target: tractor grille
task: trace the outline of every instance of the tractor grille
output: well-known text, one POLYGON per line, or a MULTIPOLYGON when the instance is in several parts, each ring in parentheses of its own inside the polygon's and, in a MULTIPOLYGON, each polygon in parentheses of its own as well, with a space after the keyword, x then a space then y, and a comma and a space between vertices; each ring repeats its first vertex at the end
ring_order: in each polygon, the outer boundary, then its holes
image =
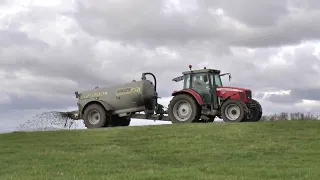
POLYGON ((250 99, 251 101, 252 97, 252 93, 249 89, 247 92, 246 90, 246 95, 247 99, 250 99))

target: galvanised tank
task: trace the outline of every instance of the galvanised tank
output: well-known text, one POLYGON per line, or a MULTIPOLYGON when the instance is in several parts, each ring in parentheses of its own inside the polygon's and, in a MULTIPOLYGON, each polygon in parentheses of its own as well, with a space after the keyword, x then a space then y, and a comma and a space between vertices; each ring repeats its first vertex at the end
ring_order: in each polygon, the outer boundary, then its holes
POLYGON ((81 109, 88 103, 92 101, 100 100, 105 102, 113 108, 115 114, 131 112, 136 112, 145 110, 145 106, 149 107, 146 109, 152 109, 154 108, 152 104, 155 102, 156 92, 154 84, 148 80, 140 80, 118 85, 107 87, 97 88, 92 90, 81 92, 78 102, 79 104, 79 109, 81 109))

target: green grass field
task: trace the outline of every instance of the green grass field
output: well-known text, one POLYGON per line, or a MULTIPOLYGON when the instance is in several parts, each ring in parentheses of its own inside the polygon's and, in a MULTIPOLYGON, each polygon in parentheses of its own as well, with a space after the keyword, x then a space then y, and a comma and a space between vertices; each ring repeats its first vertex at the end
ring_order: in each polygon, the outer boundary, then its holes
POLYGON ((248 180, 279 179, 283 180, 290 179, 313 179, 318 180, 320 176, 320 121, 279 121, 272 122, 225 124, 226 123, 164 125, 85 130, 67 130, 51 132, 18 132, 0 135, 0 179, 37 180, 55 179, 80 180, 108 179, 131 180, 170 180, 185 179, 235 180, 239 179, 248 180))

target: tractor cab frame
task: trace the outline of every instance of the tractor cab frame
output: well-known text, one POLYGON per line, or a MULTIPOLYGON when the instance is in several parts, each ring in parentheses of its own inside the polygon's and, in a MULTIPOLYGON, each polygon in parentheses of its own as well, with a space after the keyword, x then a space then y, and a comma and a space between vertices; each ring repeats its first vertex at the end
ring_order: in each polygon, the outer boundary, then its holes
POLYGON ((209 111, 213 111, 219 108, 221 104, 221 100, 217 95, 217 88, 223 86, 222 79, 221 81, 221 76, 228 75, 229 75, 229 81, 231 78, 231 74, 229 73, 220 74, 221 72, 220 70, 212 69, 207 69, 205 66, 204 69, 192 70, 191 70, 192 66, 191 65, 189 66, 190 70, 190 71, 186 71, 182 72, 183 75, 175 78, 172 80, 176 82, 183 81, 183 89, 181 90, 193 90, 197 92, 201 97, 203 101, 201 105, 206 107, 209 108, 209 111))

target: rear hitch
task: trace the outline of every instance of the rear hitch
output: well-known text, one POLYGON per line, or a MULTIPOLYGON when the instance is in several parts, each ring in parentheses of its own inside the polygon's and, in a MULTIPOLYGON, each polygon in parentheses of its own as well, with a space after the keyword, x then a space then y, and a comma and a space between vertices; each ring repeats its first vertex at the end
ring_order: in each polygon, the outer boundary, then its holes
POLYGON ((79 120, 79 118, 78 111, 71 111, 67 112, 62 112, 62 114, 65 114, 63 115, 73 120, 79 120))

